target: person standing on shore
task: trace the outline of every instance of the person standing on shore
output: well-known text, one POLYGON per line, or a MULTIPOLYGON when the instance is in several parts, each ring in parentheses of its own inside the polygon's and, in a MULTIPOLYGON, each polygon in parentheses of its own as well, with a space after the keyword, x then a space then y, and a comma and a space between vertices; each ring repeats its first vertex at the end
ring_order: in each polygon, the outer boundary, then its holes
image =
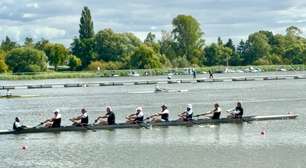
POLYGON ((213 72, 210 70, 208 71, 209 75, 209 79, 213 79, 214 77, 213 76, 213 72))
POLYGON ((194 68, 192 72, 193 78, 194 79, 196 79, 196 70, 194 68))

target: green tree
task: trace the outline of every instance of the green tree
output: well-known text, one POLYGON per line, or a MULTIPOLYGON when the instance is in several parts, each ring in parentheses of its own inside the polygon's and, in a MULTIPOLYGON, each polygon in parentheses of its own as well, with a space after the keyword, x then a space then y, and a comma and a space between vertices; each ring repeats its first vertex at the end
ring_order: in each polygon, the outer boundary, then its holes
POLYGON ((33 48, 17 48, 12 50, 7 54, 6 59, 6 63, 13 72, 37 72, 46 71, 47 69, 47 58, 44 52, 33 48))
POLYGON ((49 40, 42 38, 42 39, 36 42, 34 46, 34 48, 38 49, 39 50, 44 50, 47 44, 49 44, 49 40))
POLYGON ((69 53, 67 49, 61 44, 53 44, 49 43, 48 45, 47 43, 44 49, 44 50, 48 58, 49 64, 54 66, 55 70, 57 70, 59 65, 63 65, 68 58, 69 53))
POLYGON ((100 60, 108 62, 109 61, 119 61, 126 57, 131 55, 141 43, 141 41, 134 35, 130 33, 116 33, 114 32, 110 29, 105 29, 103 30, 98 32, 95 37, 95 43, 96 45, 95 50, 97 53, 97 59, 100 60))
POLYGON ((269 43, 268 38, 264 33, 257 32, 250 35, 249 36, 247 43, 248 45, 248 49, 246 49, 246 53, 242 56, 244 56, 243 61, 244 59, 244 64, 249 65, 247 64, 252 64, 257 60, 263 57, 267 57, 269 56, 271 51, 271 47, 269 43))
POLYGON ((156 54, 153 49, 145 45, 140 45, 136 50, 134 54, 132 55, 130 60, 130 64, 132 67, 133 68, 142 69, 146 69, 161 68, 162 64, 161 66, 159 55, 156 54))
POLYGON ((79 37, 82 41, 82 39, 87 39, 95 37, 94 36, 94 28, 92 19, 90 9, 86 6, 85 6, 82 11, 81 18, 80 17, 80 22, 79 37))
POLYGON ((148 46, 152 47, 153 48, 155 52, 160 52, 160 47, 159 43, 157 43, 156 39, 156 35, 150 32, 147 34, 147 36, 144 41, 144 43, 148 46))
POLYGON ((30 37, 26 37, 24 43, 24 47, 33 47, 34 46, 33 41, 34 40, 30 37))
POLYGON ((204 42, 203 37, 202 39, 203 34, 202 30, 201 30, 199 22, 194 18, 191 16, 182 15, 178 15, 177 17, 173 19, 172 23, 174 28, 172 31, 173 36, 177 46, 176 51, 177 49, 177 55, 181 56, 185 56, 191 63, 196 64, 200 64, 201 51, 203 50, 204 42))
POLYGON ((7 35, 4 41, 3 39, 2 43, 1 41, 1 45, 0 49, 6 52, 7 52, 13 49, 18 47, 18 44, 16 42, 12 41, 11 40, 7 35))
POLYGON ((3 73, 8 71, 8 67, 5 62, 5 57, 6 53, 4 51, 0 50, 0 73, 3 73))
POLYGON ((173 61, 177 56, 176 53, 175 45, 176 47, 172 34, 166 31, 162 30, 161 35, 161 40, 159 42, 160 49, 160 53, 161 55, 165 55, 169 60, 171 60, 172 63, 173 61))
POLYGON ((215 44, 217 43, 212 43, 211 45, 206 47, 204 50, 204 56, 205 54, 204 60, 204 64, 209 66, 216 65, 227 65, 231 58, 232 54, 232 49, 223 45, 215 44))
POLYGON ((75 70, 79 70, 79 69, 81 65, 82 64, 80 59, 77 57, 73 55, 69 55, 68 58, 68 66, 71 68, 69 69, 73 71, 75 70))
POLYGON ((88 67, 87 66, 91 63, 90 62, 96 58, 95 48, 94 31, 93 23, 90 11, 88 7, 84 7, 84 8, 81 15, 79 29, 79 38, 74 38, 73 43, 72 41, 71 48, 72 54, 76 56, 81 59, 83 69, 88 67))

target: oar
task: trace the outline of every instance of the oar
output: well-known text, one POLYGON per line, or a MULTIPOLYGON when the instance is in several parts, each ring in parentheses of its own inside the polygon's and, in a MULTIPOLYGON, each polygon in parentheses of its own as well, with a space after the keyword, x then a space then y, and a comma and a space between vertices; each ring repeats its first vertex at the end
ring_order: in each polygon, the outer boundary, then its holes
POLYGON ((37 125, 31 128, 36 128, 44 124, 44 122, 42 122, 37 125))
POLYGON ((84 126, 86 125, 81 126, 87 129, 88 130, 92 130, 90 131, 96 132, 96 129, 93 128, 89 125, 84 126))

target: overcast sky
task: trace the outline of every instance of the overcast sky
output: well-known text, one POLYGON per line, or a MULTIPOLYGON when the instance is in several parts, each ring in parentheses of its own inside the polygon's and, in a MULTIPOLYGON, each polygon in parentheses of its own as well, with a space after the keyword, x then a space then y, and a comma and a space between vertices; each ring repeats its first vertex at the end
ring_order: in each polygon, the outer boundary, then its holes
POLYGON ((224 39, 231 38, 235 41, 242 39, 246 39, 250 33, 260 30, 268 30, 277 33, 284 33, 286 28, 293 25, 306 30, 306 1, 300 0, 115 0, 111 1, 107 0, 5 0, 0 0, 0 41, 6 36, 21 43, 26 36, 31 36, 35 41, 44 38, 49 39, 54 42, 64 43, 67 47, 71 43, 74 36, 78 36, 79 22, 80 14, 83 7, 87 6, 91 9, 91 13, 93 17, 95 30, 96 32, 105 28, 111 28, 115 31, 122 32, 134 32, 139 38, 143 39, 148 32, 153 32, 158 35, 161 30, 172 30, 171 22, 174 17, 180 14, 192 15, 200 22, 203 32, 204 30, 206 43, 214 42, 220 36, 224 39))

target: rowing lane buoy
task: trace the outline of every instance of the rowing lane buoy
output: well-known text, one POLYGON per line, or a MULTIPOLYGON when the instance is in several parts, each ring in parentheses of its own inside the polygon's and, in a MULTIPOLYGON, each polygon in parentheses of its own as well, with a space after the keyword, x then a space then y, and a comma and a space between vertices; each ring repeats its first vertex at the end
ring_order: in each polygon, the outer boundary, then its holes
POLYGON ((25 150, 28 148, 26 145, 22 145, 22 148, 20 149, 25 150))

